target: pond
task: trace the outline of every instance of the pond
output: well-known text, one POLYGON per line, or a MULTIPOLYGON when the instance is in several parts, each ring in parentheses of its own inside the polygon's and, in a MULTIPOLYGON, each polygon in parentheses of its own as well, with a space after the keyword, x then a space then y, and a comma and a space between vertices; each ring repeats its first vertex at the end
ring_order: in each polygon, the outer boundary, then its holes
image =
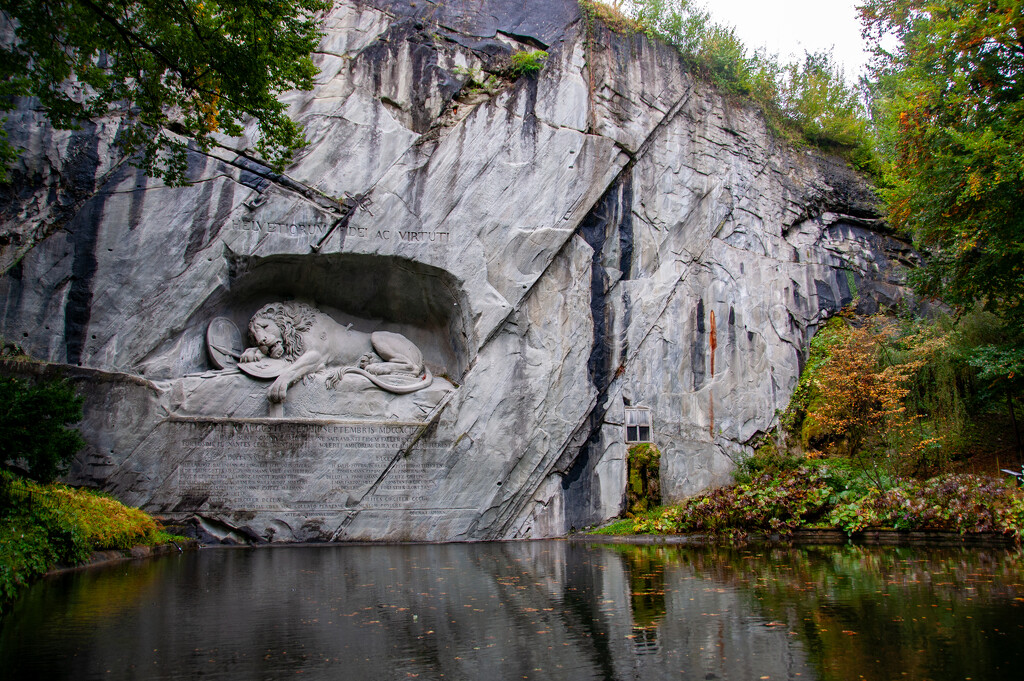
POLYGON ((872 548, 854 546, 741 548, 604 545, 558 541, 431 545, 346 545, 205 550, 155 560, 80 571, 45 580, 29 589, 0 624, 0 677, 14 679, 382 679, 694 679, 698 680, 973 679, 1019 678, 1024 661, 1024 557, 1019 550, 872 548))

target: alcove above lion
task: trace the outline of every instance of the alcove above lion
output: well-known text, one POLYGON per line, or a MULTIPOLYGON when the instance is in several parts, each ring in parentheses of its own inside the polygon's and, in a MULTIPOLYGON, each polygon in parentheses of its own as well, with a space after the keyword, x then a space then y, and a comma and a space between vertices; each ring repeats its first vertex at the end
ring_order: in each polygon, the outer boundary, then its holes
POLYGON ((254 344, 247 331, 251 316, 267 303, 295 301, 305 303, 325 313, 340 324, 362 332, 387 331, 404 335, 422 351, 424 363, 432 372, 459 380, 469 363, 468 351, 472 329, 461 285, 450 273, 435 267, 395 257, 357 254, 309 254, 260 257, 229 255, 227 260, 228 280, 203 303, 178 333, 173 334, 140 363, 138 372, 154 379, 173 378, 217 368, 208 355, 206 337, 208 325, 216 318, 230 320, 239 331, 244 348, 254 344))

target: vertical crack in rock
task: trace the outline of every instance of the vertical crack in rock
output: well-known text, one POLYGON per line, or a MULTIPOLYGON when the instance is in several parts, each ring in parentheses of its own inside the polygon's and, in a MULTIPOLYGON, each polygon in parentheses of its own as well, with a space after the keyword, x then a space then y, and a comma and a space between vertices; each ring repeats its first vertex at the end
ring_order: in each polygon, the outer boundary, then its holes
POLYGON ((588 375, 597 392, 596 401, 575 432, 561 448, 541 460, 530 473, 528 484, 521 485, 522 492, 498 511, 499 518, 491 523, 485 538, 507 537, 522 518, 523 511, 553 469, 563 472, 561 486, 567 496, 565 505, 568 523, 592 516, 591 507, 595 502, 591 488, 591 463, 599 460, 601 429, 607 409, 605 405, 609 388, 617 376, 614 359, 625 354, 625 326, 620 325, 619 335, 615 334, 615 308, 610 296, 616 284, 632 274, 633 245, 632 204, 632 165, 628 164, 580 224, 575 232, 592 248, 591 267, 591 313, 594 327, 591 353, 588 359, 588 375), (571 463, 566 463, 566 452, 571 452, 574 447, 579 447, 571 463), (618 271, 613 280, 608 270, 618 271), (582 446, 575 444, 586 438, 582 446))
POLYGON ((629 280, 632 275, 634 236, 632 217, 632 167, 631 163, 581 224, 578 231, 594 251, 591 268, 591 310, 593 318, 593 346, 588 362, 588 373, 598 395, 595 405, 585 418, 581 427, 587 438, 560 482, 565 494, 566 527, 583 527, 592 515, 596 501, 594 497, 592 469, 601 456, 601 429, 608 409, 607 398, 608 390, 619 373, 619 367, 613 367, 613 359, 627 355, 626 334, 630 321, 629 296, 619 287, 622 297, 622 318, 617 335, 613 333, 615 324, 614 311, 608 294, 616 287, 609 279, 605 262, 616 262, 619 272, 618 281, 629 280), (611 260, 606 252, 607 242, 617 234, 618 260, 611 260))
POLYGON ((96 252, 103 205, 99 195, 86 204, 71 223, 69 239, 73 248, 72 276, 64 314, 66 359, 69 364, 80 365, 88 334, 93 296, 93 280, 99 267, 96 252))
POLYGON ((611 334, 615 325, 614 310, 608 296, 616 282, 630 277, 632 266, 632 178, 631 167, 627 166, 618 179, 581 223, 577 232, 593 250, 591 269, 591 310, 593 321, 593 340, 592 351, 588 361, 588 371, 591 381, 599 393, 605 392, 614 377, 613 361, 618 340, 611 334), (608 241, 618 233, 619 259, 612 262, 607 251, 608 241), (607 265, 613 262, 619 267, 619 275, 614 283, 610 278, 607 265))

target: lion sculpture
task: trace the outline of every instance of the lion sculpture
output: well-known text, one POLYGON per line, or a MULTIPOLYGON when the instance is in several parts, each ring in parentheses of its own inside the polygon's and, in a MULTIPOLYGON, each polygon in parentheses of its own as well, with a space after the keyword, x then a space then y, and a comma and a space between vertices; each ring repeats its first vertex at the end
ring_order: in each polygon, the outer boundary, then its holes
POLYGON ((301 302, 281 302, 265 305, 250 319, 249 332, 257 346, 244 350, 239 359, 239 363, 258 362, 267 358, 287 360, 287 364, 268 390, 269 401, 277 403, 283 402, 290 386, 309 375, 330 368, 326 380, 327 389, 333 389, 349 372, 365 377, 380 389, 397 394, 408 394, 430 386, 434 378, 424 365, 421 351, 407 338, 397 333, 382 331, 367 333, 351 330, 351 324, 343 326, 321 311, 301 302), (398 380, 387 380, 383 376, 402 377, 398 380))

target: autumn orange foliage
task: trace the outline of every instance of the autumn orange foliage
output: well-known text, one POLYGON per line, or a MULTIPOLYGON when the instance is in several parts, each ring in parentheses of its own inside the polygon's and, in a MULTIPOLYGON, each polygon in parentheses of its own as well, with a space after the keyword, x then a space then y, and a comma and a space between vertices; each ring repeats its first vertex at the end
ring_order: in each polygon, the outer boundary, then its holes
POLYGON ((936 442, 936 438, 924 438, 915 433, 913 426, 920 416, 907 410, 906 401, 915 372, 923 366, 936 341, 929 339, 919 339, 909 344, 915 352, 894 362, 893 342, 897 334, 894 321, 878 317, 861 326, 848 326, 831 349, 829 359, 818 369, 815 379, 816 397, 806 416, 812 423, 816 442, 824 445, 824 451, 812 452, 817 456, 841 455, 851 457, 860 455, 867 439, 878 436, 878 445, 887 457, 913 454, 936 442))

